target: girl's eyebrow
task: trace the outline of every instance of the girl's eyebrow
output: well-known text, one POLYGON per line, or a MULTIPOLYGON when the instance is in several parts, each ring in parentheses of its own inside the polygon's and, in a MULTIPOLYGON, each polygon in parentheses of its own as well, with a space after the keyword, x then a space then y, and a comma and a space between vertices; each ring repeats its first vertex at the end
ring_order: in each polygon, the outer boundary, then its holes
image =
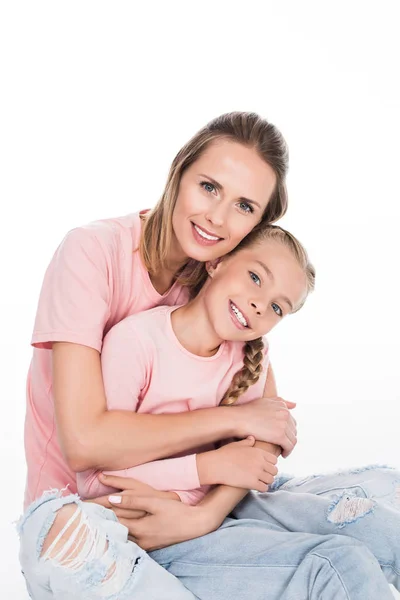
MULTIPOLYGON (((199 174, 199 176, 204 177, 210 180, 210 181, 218 190, 223 191, 223 185, 218 182, 210 176, 205 174, 199 174)), ((257 202, 253 200, 249 199, 245 197, 240 197, 239 199, 240 201, 255 205, 261 208, 260 204, 257 202)))
MULTIPOLYGON (((274 278, 273 274, 266 264, 259 260, 254 261, 259 264, 265 271, 269 278, 270 278, 273 282, 274 278)), ((290 308, 292 312, 293 310, 293 305, 289 299, 285 296, 282 296, 281 298, 290 308)))

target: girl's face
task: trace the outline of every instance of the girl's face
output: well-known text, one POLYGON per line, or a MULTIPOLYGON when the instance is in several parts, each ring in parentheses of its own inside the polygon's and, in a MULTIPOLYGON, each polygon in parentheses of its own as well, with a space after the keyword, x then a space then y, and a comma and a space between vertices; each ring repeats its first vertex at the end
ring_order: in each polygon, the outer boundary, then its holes
POLYGON ((254 150, 235 142, 224 140, 219 140, 210 144, 206 151, 183 174, 172 219, 176 254, 204 262, 216 259, 231 251, 260 221, 276 185, 276 177, 273 170, 254 150))
POLYGON ((288 248, 278 241, 269 239, 246 248, 219 262, 215 268, 208 269, 210 277, 204 288, 204 302, 210 323, 220 340, 239 341, 246 341, 255 339, 269 332, 284 317, 295 309, 305 297, 307 292, 307 284, 306 275, 288 248))

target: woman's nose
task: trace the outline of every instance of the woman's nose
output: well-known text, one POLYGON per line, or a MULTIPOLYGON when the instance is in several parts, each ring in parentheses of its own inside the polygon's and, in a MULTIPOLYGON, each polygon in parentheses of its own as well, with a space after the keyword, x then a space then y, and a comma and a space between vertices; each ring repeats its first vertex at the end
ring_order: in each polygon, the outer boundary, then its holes
POLYGON ((224 207, 223 202, 216 202, 213 207, 208 210, 205 216, 206 220, 210 223, 215 226, 220 227, 225 224, 226 218, 226 207, 224 207))

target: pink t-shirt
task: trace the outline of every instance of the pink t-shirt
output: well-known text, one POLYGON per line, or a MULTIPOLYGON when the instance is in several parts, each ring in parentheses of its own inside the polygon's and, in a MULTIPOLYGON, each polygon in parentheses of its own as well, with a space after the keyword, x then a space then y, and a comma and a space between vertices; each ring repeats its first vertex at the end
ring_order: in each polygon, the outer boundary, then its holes
POLYGON ((25 496, 25 507, 49 488, 64 488, 68 483, 70 492, 76 492, 76 475, 68 466, 61 452, 57 438, 52 387, 52 342, 60 341, 71 342, 91 347, 101 352, 103 336, 117 323, 129 315, 160 305, 184 304, 188 299, 187 290, 175 283, 165 295, 160 295, 153 287, 138 250, 141 227, 140 215, 136 213, 119 218, 97 221, 69 232, 58 248, 46 272, 40 296, 32 340, 34 348, 27 383, 27 406, 25 426, 25 450, 28 469, 25 496))
MULTIPOLYGON (((105 337, 101 356, 103 377, 108 408, 154 414, 177 413, 218 406, 235 373, 243 367, 243 344, 236 342, 224 342, 212 357, 200 357, 189 352, 180 343, 174 333, 171 322, 171 314, 176 307, 162 306, 129 317, 118 323, 105 337)), ((195 505, 207 492, 210 486, 200 486, 196 462, 196 452, 213 449, 215 445, 209 444, 182 454, 177 457, 159 460, 119 471, 105 471, 121 476, 134 478, 161 490, 175 490, 184 502, 195 505)), ((84 499, 108 494, 114 490, 101 484, 97 476, 99 471, 89 470, 77 475, 79 493, 84 499)), ((268 347, 266 342, 262 373, 257 383, 251 386, 239 399, 240 403, 248 402, 262 396, 266 379, 268 363, 268 347)))

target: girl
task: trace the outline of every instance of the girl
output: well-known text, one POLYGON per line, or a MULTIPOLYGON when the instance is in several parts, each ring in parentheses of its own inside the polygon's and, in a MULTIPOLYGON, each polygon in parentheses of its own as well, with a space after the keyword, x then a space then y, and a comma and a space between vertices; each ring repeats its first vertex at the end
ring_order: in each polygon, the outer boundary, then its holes
MULTIPOLYGON (((219 262, 215 268, 209 265, 210 277, 197 297, 186 306, 176 309, 163 307, 128 318, 113 329, 105 339, 102 358, 104 378, 109 401, 118 408, 131 409, 138 399, 142 410, 169 411, 182 410, 190 402, 192 408, 205 397, 201 385, 203 380, 221 382, 210 401, 213 405, 224 394, 223 402, 231 403, 244 388, 244 396, 260 383, 260 364, 265 361, 258 336, 270 330, 283 316, 300 308, 313 284, 314 274, 304 252, 293 237, 279 228, 259 227, 227 258, 219 262), (231 376, 241 361, 240 349, 246 340, 246 367, 240 371, 226 391, 226 375, 231 376), (172 408, 168 406, 170 388, 175 392, 172 408), (253 376, 253 388, 249 387, 249 373, 253 376), (231 344, 223 343, 225 339, 235 340, 231 344)), ((321 505, 308 499, 297 496, 293 512, 287 510, 283 489, 270 496, 252 497, 235 511, 241 530, 235 530, 235 523, 228 519, 218 532, 225 534, 225 546, 206 538, 152 553, 156 559, 178 575, 198 597, 231 597, 231 592, 251 587, 251 596, 257 598, 277 598, 302 593, 302 597, 367 597, 366 593, 390 598, 388 586, 375 559, 360 542, 335 535, 321 535, 321 505), (242 543, 246 549, 246 540, 254 547, 252 557, 258 556, 260 575, 249 583, 247 574, 244 583, 242 572, 248 561, 240 556, 243 566, 234 570, 230 556, 227 567, 217 563, 221 583, 205 575, 200 566, 206 555, 209 568, 214 564, 211 557, 228 551, 226 544, 242 543), (293 577, 294 565, 280 565, 266 592, 263 568, 272 567, 268 548, 280 541, 286 556, 289 543, 294 544, 292 555, 299 564, 293 577), (292 531, 307 531, 308 536, 292 534, 289 540, 277 523, 292 521, 292 531), (332 566, 324 573, 321 566, 327 555, 335 564, 336 578, 332 578, 332 566), (245 518, 257 511, 260 522, 245 518), (313 521, 309 514, 311 508, 319 510, 313 521), (304 551, 308 551, 308 560, 299 562, 304 551), (351 559, 351 573, 347 563, 351 559)), ((116 545, 113 554, 103 551, 107 544, 106 534, 88 520, 87 508, 71 496, 68 506, 60 512, 69 519, 52 544, 45 544, 42 565, 59 566, 58 581, 59 585, 72 563, 82 578, 93 574, 93 564, 87 560, 95 539, 98 561, 103 563, 103 580, 112 570, 112 576, 126 577, 126 562, 120 559, 121 549, 116 545)), ((251 486, 255 477, 256 487, 270 483, 276 470, 269 454, 258 452, 263 460, 253 463, 257 449, 239 443, 197 455, 208 459, 197 461, 199 483, 226 483, 242 487, 251 486), (221 476, 234 454, 233 471, 225 480, 221 476)), ((366 541, 391 560, 396 559, 396 537, 399 531, 400 517, 382 501, 376 508, 372 532, 360 527, 347 534, 366 541), (390 529, 384 522, 390 516, 390 529)), ((145 465, 149 478, 174 478, 190 488, 190 466, 185 457, 145 465), (174 475, 173 461, 182 472, 174 475)), ((348 490, 347 518, 355 523, 362 513, 371 512, 372 503, 368 500, 368 512, 361 498, 348 490), (356 497, 359 516, 353 510, 356 497)), ((330 527, 344 524, 345 507, 336 502, 329 514, 330 527)), ((178 495, 188 503, 197 502, 205 490, 196 490, 178 495)), ((381 559, 389 579, 395 582, 388 560, 381 559)), ((82 474, 83 485, 87 485, 91 478, 82 474)), ((213 386, 207 385, 206 393, 211 395, 213 386)), ((282 550, 278 550, 279 561, 282 561, 282 550)), ((93 592, 91 581, 87 588, 93 592)))
MULTIPOLYGON (((286 315, 299 309, 314 284, 314 272, 301 245, 288 233, 277 227, 258 226, 235 249, 214 267, 208 262, 208 279, 196 297, 183 307, 159 307, 127 318, 114 327, 105 338, 102 351, 102 369, 108 409, 133 410, 140 413, 167 414, 223 405, 234 405, 237 401, 246 402, 262 397, 265 385, 268 355, 261 336, 267 333, 286 315)), ((275 455, 250 447, 246 441, 227 444, 218 450, 210 444, 178 458, 150 462, 114 474, 138 479, 160 490, 173 491, 185 502, 196 505, 209 490, 209 485, 222 484, 265 491, 277 472, 275 455)), ((96 469, 77 474, 78 490, 83 498, 97 497, 113 491, 100 484, 96 469)), ((249 433, 243 424, 242 438, 249 433)))

